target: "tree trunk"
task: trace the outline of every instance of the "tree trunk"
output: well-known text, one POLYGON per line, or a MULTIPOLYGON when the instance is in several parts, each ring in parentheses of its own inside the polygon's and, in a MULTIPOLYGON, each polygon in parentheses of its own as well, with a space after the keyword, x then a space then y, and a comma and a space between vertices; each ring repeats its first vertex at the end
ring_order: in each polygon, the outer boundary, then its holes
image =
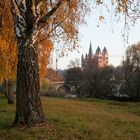
POLYGON ((8 104, 14 104, 14 88, 13 81, 10 81, 9 79, 8 84, 8 104))
POLYGON ((9 98, 8 99, 8 104, 13 104, 14 102, 14 86, 12 81, 10 80, 4 80, 4 89, 5 97, 9 98))
POLYGON ((17 80, 16 99, 16 115, 14 125, 25 125, 32 126, 32 125, 40 123, 44 121, 44 117, 41 104, 39 92, 40 87, 39 86, 39 72, 38 59, 37 46, 33 45, 33 42, 31 38, 29 38, 24 41, 24 43, 22 38, 21 42, 22 42, 20 46, 19 47, 18 61, 17 72, 17 80))
POLYGON ((4 92, 6 98, 8 95, 8 80, 4 80, 4 92))
POLYGON ((16 1, 14 0, 10 0, 11 9, 12 15, 13 13, 14 24, 14 28, 17 39, 18 47, 18 59, 17 74, 16 95, 16 113, 14 125, 24 125, 31 126, 35 124, 41 123, 44 121, 44 117, 41 104, 39 92, 40 87, 39 82, 39 71, 37 43, 37 37, 39 30, 38 24, 38 20, 40 17, 40 11, 38 8, 39 1, 31 0, 20 0, 16 1))

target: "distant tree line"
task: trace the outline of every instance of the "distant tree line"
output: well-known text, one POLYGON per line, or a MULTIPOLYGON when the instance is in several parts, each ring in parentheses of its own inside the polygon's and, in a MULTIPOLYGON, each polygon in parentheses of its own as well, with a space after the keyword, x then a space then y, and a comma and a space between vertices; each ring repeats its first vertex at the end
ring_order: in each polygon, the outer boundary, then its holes
POLYGON ((131 45, 126 51, 126 54, 125 59, 122 63, 123 70, 124 74, 125 84, 122 86, 121 91, 122 92, 124 92, 131 97, 132 100, 140 100, 140 41, 139 43, 131 45))
POLYGON ((70 67, 66 72, 64 76, 65 78, 65 85, 69 85, 70 86, 72 90, 71 91, 72 94, 76 94, 79 97, 84 97, 105 98, 113 98, 115 94, 118 96, 118 100, 120 98, 126 97, 133 101, 140 100, 140 43, 131 46, 126 50, 125 57, 120 66, 115 67, 112 65, 104 67, 98 67, 97 63, 93 61, 89 61, 89 62, 85 68, 83 68, 77 67, 80 65, 77 65, 77 59, 75 62, 71 61, 70 67), (118 82, 122 83, 121 84, 119 89, 118 90, 116 86, 118 82))
POLYGON ((113 77, 115 69, 113 66, 108 66, 104 68, 100 68, 93 62, 94 63, 90 63, 86 68, 82 69, 79 67, 72 67, 68 69, 65 75, 65 84, 70 86, 73 87, 73 94, 77 94, 78 97, 88 97, 105 98, 105 97, 107 94, 111 94, 112 88, 111 81, 113 77))

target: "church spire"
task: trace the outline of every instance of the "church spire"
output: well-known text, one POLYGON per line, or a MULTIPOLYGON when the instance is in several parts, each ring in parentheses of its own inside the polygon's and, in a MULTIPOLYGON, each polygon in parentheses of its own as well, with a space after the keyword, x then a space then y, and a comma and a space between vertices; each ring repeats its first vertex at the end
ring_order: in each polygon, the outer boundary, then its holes
POLYGON ((82 59, 83 61, 84 57, 82 53, 81 59, 82 59))
POLYGON ((90 41, 89 53, 89 57, 92 57, 93 53, 92 52, 92 45, 90 41))

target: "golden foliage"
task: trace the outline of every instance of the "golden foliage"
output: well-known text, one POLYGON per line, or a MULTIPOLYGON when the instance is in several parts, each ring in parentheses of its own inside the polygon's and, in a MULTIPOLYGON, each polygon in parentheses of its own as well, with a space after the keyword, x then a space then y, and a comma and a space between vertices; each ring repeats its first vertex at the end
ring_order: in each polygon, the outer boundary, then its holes
POLYGON ((3 39, 0 35, 0 42, 1 40, 0 49, 0 81, 4 80, 5 79, 11 80, 15 80, 16 74, 17 57, 17 51, 16 44, 15 40, 11 45, 11 42, 9 42, 13 40, 8 39, 10 40, 6 40, 4 37, 3 39))
POLYGON ((128 11, 128 4, 129 0, 120 0, 118 3, 118 5, 116 9, 117 14, 118 13, 123 12, 127 13, 128 11))
POLYGON ((49 68, 47 72, 47 77, 46 77, 49 81, 54 82, 63 81, 64 79, 58 72, 50 68, 49 68))
MULTIPOLYGON (((89 13, 90 9, 88 3, 90 3, 86 0, 75 0, 67 1, 69 0, 64 0, 62 3, 62 4, 53 15, 52 15, 47 23, 45 29, 40 33, 44 34, 44 37, 53 40, 53 42, 57 43, 57 50, 59 45, 61 48, 59 49, 66 48, 70 48, 74 49, 74 48, 78 47, 78 41, 79 25, 83 24, 85 20, 84 21, 85 15, 87 15, 89 13)), ((44 15, 49 8, 45 8, 48 7, 54 7, 58 2, 58 0, 55 0, 50 3, 45 1, 42 5, 41 14, 44 15)), ((39 42, 41 41, 40 39, 39 42)))
MULTIPOLYGON (((90 10, 88 5, 88 1, 86 0, 72 0, 70 1, 64 0, 62 5, 57 10, 49 19, 44 29, 40 31, 38 38, 39 48, 39 52, 40 72, 40 78, 42 79, 46 74, 46 69, 47 65, 49 62, 49 57, 52 50, 53 49, 54 49, 53 43, 56 43, 57 45, 57 54, 60 51, 61 54, 65 54, 66 50, 66 47, 68 50, 72 50, 78 47, 78 41, 79 25, 84 23, 84 16, 88 14, 90 10)), ((43 15, 47 13, 51 8, 55 7, 58 2, 58 0, 55 0, 50 3, 49 1, 45 1, 42 3, 41 10, 41 15, 43 15)))
POLYGON ((39 51, 38 49, 39 53, 39 62, 40 76, 40 80, 44 79, 47 73, 47 67, 49 63, 49 60, 50 54, 53 48, 53 44, 51 40, 45 39, 47 40, 42 41, 39 45, 39 51))
POLYGON ((99 20, 102 21, 106 20, 105 19, 105 17, 103 16, 99 16, 99 20))
POLYGON ((5 9, 0 8, 0 14, 2 17, 2 27, 0 29, 0 61, 0 81, 2 81, 6 79, 9 80, 15 80, 16 76, 17 57, 17 52, 16 41, 13 28, 13 22, 11 13, 9 8, 9 4, 8 1, 6 1, 0 4, 4 6, 2 7, 5 9), (3 11, 4 9, 4 13, 3 11))

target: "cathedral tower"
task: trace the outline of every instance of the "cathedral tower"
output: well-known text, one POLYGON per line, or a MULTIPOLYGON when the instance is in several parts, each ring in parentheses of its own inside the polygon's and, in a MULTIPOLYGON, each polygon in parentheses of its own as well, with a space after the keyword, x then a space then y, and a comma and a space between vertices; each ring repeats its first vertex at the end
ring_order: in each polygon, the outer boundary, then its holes
POLYGON ((105 46, 102 53, 103 59, 103 66, 108 66, 109 64, 109 57, 108 52, 105 46))
POLYGON ((82 68, 84 68, 88 66, 88 63, 93 62, 97 64, 99 68, 100 67, 105 67, 109 65, 109 55, 107 50, 105 46, 102 52, 99 46, 98 46, 95 52, 95 54, 93 54, 92 49, 92 44, 90 43, 89 49, 89 53, 85 55, 85 58, 83 54, 81 57, 81 64, 82 68))

